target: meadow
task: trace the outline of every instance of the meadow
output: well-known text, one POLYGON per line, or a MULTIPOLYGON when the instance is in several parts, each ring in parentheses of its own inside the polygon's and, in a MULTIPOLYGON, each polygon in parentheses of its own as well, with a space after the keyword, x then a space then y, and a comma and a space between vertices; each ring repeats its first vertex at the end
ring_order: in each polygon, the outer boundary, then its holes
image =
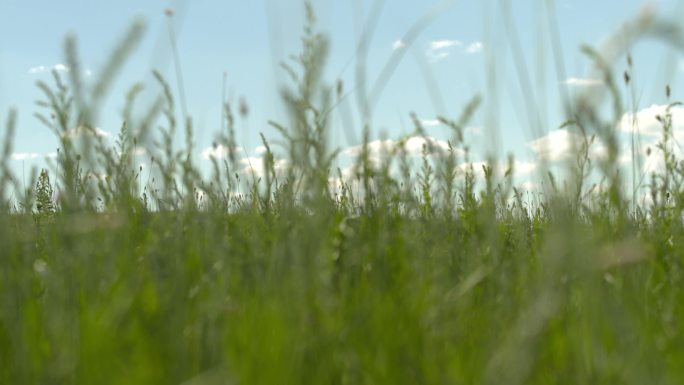
MULTIPOLYGON (((131 87, 115 147, 93 134, 100 103, 143 31, 139 24, 132 25, 91 87, 84 87, 77 71, 54 75, 54 83, 37 83, 44 96, 35 115, 58 138, 60 149, 51 168, 35 172, 25 184, 12 172, 10 161, 17 112, 2 112, 4 138, 0 161, 0 384, 679 384, 684 382, 684 220, 684 165, 672 154, 672 115, 661 115, 663 170, 644 176, 649 202, 635 201, 617 164, 620 151, 612 128, 625 111, 616 87, 630 78, 617 73, 598 52, 587 48, 606 84, 609 114, 595 106, 593 93, 577 99, 565 125, 584 137, 563 178, 540 172, 546 189, 534 195, 513 184, 514 161, 500 174, 488 165, 460 167, 468 159, 462 132, 478 105, 478 97, 442 122, 454 132, 447 149, 436 149, 425 139, 422 160, 413 166, 401 140, 378 160, 371 156, 367 126, 353 176, 344 176, 336 167, 337 149, 329 144, 329 114, 343 87, 326 87, 321 75, 329 43, 316 31, 314 12, 310 9, 301 52, 287 67, 293 84, 282 93, 290 120, 270 123, 280 131, 283 152, 264 137, 263 171, 245 176, 232 152, 224 159, 215 158, 208 177, 196 166, 192 119, 179 119, 173 87, 157 72, 154 79, 164 91, 139 119, 130 114, 141 88, 131 87), (154 173, 144 174, 134 161, 137 148, 154 143, 163 150, 150 159, 154 173), (589 146, 594 139, 606 144, 607 155, 597 161, 589 158, 589 146), (185 134, 184 147, 174 140, 179 129, 185 134), (600 175, 596 183, 588 179, 591 172, 600 175)), ((246 108, 226 104, 219 147, 236 148, 235 127, 246 108)), ((71 69, 80 67, 74 42, 67 39, 65 56, 71 69)), ((652 30, 646 19, 633 24, 633 40, 652 30)), ((416 118, 414 135, 427 136, 416 118)), ((670 90, 663 85, 663 99, 670 99, 670 90)))

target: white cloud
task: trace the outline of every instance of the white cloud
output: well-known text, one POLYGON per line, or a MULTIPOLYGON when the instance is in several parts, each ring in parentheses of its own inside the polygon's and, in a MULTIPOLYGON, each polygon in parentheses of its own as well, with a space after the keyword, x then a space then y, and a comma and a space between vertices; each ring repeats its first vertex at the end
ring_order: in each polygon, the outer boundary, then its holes
POLYGON ((443 51, 431 52, 433 51, 428 51, 427 55, 430 61, 434 63, 442 60, 450 56, 450 52, 443 51))
POLYGON ((240 147, 232 148, 222 145, 215 145, 217 146, 206 147, 201 153, 202 158, 208 160, 212 158, 217 159, 224 159, 228 157, 231 152, 235 153, 243 151, 240 147))
POLYGON ((254 152, 259 155, 265 154, 267 152, 267 148, 265 146, 261 145, 255 148, 254 152))
POLYGON ((408 139, 405 143, 404 148, 406 152, 410 155, 422 155, 424 146, 427 146, 428 153, 432 154, 436 153, 440 155, 446 154, 449 148, 448 142, 442 140, 438 140, 432 137, 425 137, 415 136, 408 139))
POLYGON ((483 48, 482 42, 478 41, 473 42, 464 47, 462 42, 457 40, 450 40, 444 39, 442 40, 435 40, 430 42, 426 54, 429 60, 434 63, 450 56, 453 52, 454 48, 458 47, 462 47, 463 51, 468 54, 475 54, 481 52, 483 48))
MULTIPOLYGON (((651 154, 645 158, 642 167, 642 171, 647 175, 654 173, 664 173, 666 169, 663 153, 662 149, 656 148, 652 148, 651 154)), ((682 151, 676 146, 670 150, 677 160, 682 158, 682 151)))
MULTIPOLYGON (((546 161, 554 162, 566 160, 574 156, 576 152, 584 142, 584 138, 580 135, 564 129, 559 129, 528 143, 528 147, 530 147, 538 159, 546 161)), ((589 149, 589 156, 592 158, 599 158, 606 155, 606 147, 596 140, 589 149)))
MULTIPOLYGON (((432 137, 413 136, 398 140, 376 140, 368 143, 368 160, 371 168, 377 169, 385 165, 385 161, 391 163, 395 160, 397 156, 406 156, 406 159, 411 167, 416 166, 415 162, 419 162, 423 155, 424 145, 427 151, 427 158, 430 162, 434 162, 448 154, 449 145, 447 141, 436 139, 432 137)), ((345 149, 341 154, 353 159, 352 164, 341 169, 342 173, 342 180, 351 181, 358 177, 361 170, 358 161, 362 154, 363 150, 363 145, 356 145, 345 149)), ((464 151, 454 147, 453 152, 458 158, 464 157, 464 151)), ((397 171, 393 166, 392 170, 397 171)))
POLYGON ((439 50, 456 46, 461 46, 462 44, 463 43, 457 40, 436 40, 430 42, 430 49, 433 50, 439 50))
MULTIPOLYGON (((537 168, 537 163, 530 161, 513 160, 513 176, 526 176, 532 174, 537 168)), ((478 162, 469 162, 460 164, 457 168, 460 172, 464 172, 472 165, 473 171, 478 178, 484 177, 484 166, 489 166, 491 163, 484 161, 478 162)), ((492 166, 492 170, 495 177, 499 178, 503 177, 508 170, 510 165, 507 161, 499 161, 492 166)))
POLYGON ((343 183, 348 183, 347 180, 342 179, 338 177, 329 177, 328 180, 328 185, 331 190, 335 192, 337 192, 341 190, 343 183))
MULTIPOLYGON (((523 161, 515 160, 513 164, 514 175, 528 175, 532 173, 537 169, 537 165, 535 162, 523 161)), ((505 166, 508 167, 508 165, 505 166)))
POLYGON ((52 69, 57 70, 55 71, 68 72, 70 68, 63 64, 57 64, 53 66, 52 69))
MULTIPOLYGON (((244 157, 239 160, 239 162, 242 166, 241 173, 245 175, 253 175, 257 177, 261 177, 265 175, 266 171, 266 164, 263 157, 244 157)), ((274 170, 277 175, 287 170, 289 165, 289 161, 285 159, 275 159, 273 164, 274 170)))
POLYGON ((40 154, 35 153, 31 153, 21 152, 19 153, 14 153, 11 155, 11 159, 20 161, 29 160, 35 159, 40 157, 40 154))
POLYGON ((481 52, 483 48, 483 44, 481 42, 477 41, 468 45, 466 49, 466 53, 471 54, 475 54, 481 52))
POLYGON ((141 147, 135 147, 132 152, 134 156, 143 156, 147 154, 147 150, 145 148, 141 147))
MULTIPOLYGON (((651 106, 640 110, 633 114, 631 112, 624 114, 618 125, 619 130, 625 132, 637 132, 640 134, 649 136, 660 137, 663 132, 663 124, 658 118, 664 119, 666 113, 667 105, 651 105, 651 106)), ((684 107, 678 106, 670 108, 670 113, 672 117, 672 133, 677 140, 684 139, 684 107)))
MULTIPOLYGON (((389 154, 397 147, 397 142, 393 140, 376 140, 374 141, 370 141, 367 148, 369 155, 368 155, 371 162, 375 163, 376 165, 380 163, 380 161, 384 154, 389 154)), ((346 155, 350 157, 360 157, 363 152, 363 145, 356 145, 348 148, 342 151, 342 154, 346 155)))
POLYGON ((441 60, 451 55, 451 52, 454 47, 463 45, 460 41, 456 40, 436 40, 430 42, 428 50, 426 51, 426 55, 431 62, 436 62, 441 60))
POLYGON ((52 159, 57 157, 57 152, 52 152, 45 154, 34 153, 28 152, 17 152, 10 155, 11 159, 18 161, 22 161, 38 159, 40 158, 44 159, 48 159, 48 158, 52 159))
POLYGON ((90 178, 94 179, 94 180, 106 183, 110 182, 108 180, 109 177, 107 173, 101 172, 97 172, 91 171, 89 174, 90 178))
MULTIPOLYGON (((663 133, 663 127, 667 113, 667 105, 652 105, 634 113, 630 112, 626 113, 618 123, 617 128, 620 132, 635 133, 640 135, 640 156, 645 155, 646 149, 650 147, 651 153, 644 159, 642 171, 648 174, 655 172, 658 173, 665 171, 665 165, 663 159, 663 151, 656 145, 661 141, 663 133)), ((667 146, 670 153, 674 155, 677 160, 681 160, 684 156, 684 153, 680 147, 684 140, 684 107, 679 106, 675 106, 670 108, 669 112, 671 116, 671 134, 676 143, 670 142, 667 146)), ((630 149, 626 147, 620 159, 621 164, 631 161, 630 149)))
MULTIPOLYGON (((375 162, 379 162, 384 154, 390 154, 394 151, 407 153, 405 154, 409 156, 421 156, 423 152, 423 145, 428 146, 428 153, 432 155, 445 155, 448 149, 448 142, 431 137, 413 136, 399 141, 390 139, 386 140, 376 140, 368 143, 369 158, 375 162)), ((341 153, 351 157, 357 157, 361 155, 363 151, 363 145, 356 145, 348 148, 341 153)))
POLYGON ((397 40, 392 44, 392 48, 393 50, 397 50, 402 49, 406 47, 406 45, 401 39, 397 40))
POLYGON ((530 181, 526 181, 526 182, 521 183, 519 187, 520 187, 525 191, 534 191, 539 190, 539 185, 536 183, 530 181))
POLYGON ((566 130, 563 129, 559 130, 555 130, 547 135, 534 140, 528 143, 528 145, 539 159, 550 161, 559 161, 564 160, 570 157, 573 147, 579 143, 579 139, 577 135, 566 130))
POLYGON ((84 126, 80 126, 69 130, 62 134, 62 137, 65 138, 75 139, 84 136, 92 136, 108 138, 112 136, 109 132, 105 131, 98 127, 90 128, 84 126))
POLYGON ((482 128, 480 127, 467 127, 465 130, 466 132, 474 135, 482 136, 483 134, 484 133, 482 128))
POLYGON ((28 71, 29 74, 39 74, 41 73, 50 72, 54 70, 60 72, 67 72, 70 70, 69 69, 66 65, 62 64, 57 64, 50 66, 46 66, 42 65, 30 68, 28 71))
MULTIPOLYGON (((34 75, 47 73, 51 73, 52 71, 63 72, 69 72, 70 68, 63 64, 59 63, 51 66, 42 65, 34 67, 28 69, 27 73, 34 75)), ((93 73, 91 69, 85 68, 82 73, 84 77, 91 77, 93 73)))
POLYGON ((442 123, 440 120, 436 119, 426 119, 420 121, 421 125, 425 127, 434 127, 442 125, 442 123))
POLYGON ((570 77, 564 81, 564 84, 571 86, 581 87, 594 86, 599 86, 604 84, 603 80, 598 79, 584 78, 570 77))
MULTIPOLYGON (((131 150, 131 155, 136 156, 143 156, 147 154, 147 152, 146 148, 137 146, 131 150)), ((121 152, 117 150, 117 155, 120 156, 121 156, 121 152)))

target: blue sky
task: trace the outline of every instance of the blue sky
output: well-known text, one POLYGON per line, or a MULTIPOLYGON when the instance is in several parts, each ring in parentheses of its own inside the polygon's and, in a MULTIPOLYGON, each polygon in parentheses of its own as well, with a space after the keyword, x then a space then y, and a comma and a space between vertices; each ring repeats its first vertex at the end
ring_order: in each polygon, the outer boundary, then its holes
MULTIPOLYGON (((590 87, 601 87, 589 76, 590 62, 578 49, 581 44, 597 45, 625 21, 642 12, 645 2, 634 0, 548 0, 555 12, 565 73, 562 80, 556 72, 542 0, 512 0, 452 1, 408 46, 401 40, 420 17, 442 1, 395 0, 380 2, 364 0, 313 0, 320 26, 332 43, 325 78, 330 85, 341 78, 347 90, 353 89, 359 36, 375 3, 383 3, 368 50, 367 67, 369 85, 373 84, 392 55, 404 50, 402 58, 373 108, 372 139, 396 138, 412 131, 409 113, 415 112, 435 140, 447 140, 451 136, 447 128, 433 123, 437 114, 455 118, 474 93, 483 96, 483 105, 472 121, 466 136, 473 146, 473 161, 483 160, 488 152, 503 158, 509 153, 533 167, 545 151, 563 151, 563 143, 571 134, 555 130, 564 120, 559 96, 562 89, 572 94, 590 87), (534 96, 523 94, 511 49, 512 31, 516 32, 534 96), (542 121, 541 130, 530 129, 526 103, 533 103, 542 121), (549 145, 542 150, 539 144, 545 137, 549 145)), ((19 109, 19 128, 14 147, 16 160, 39 165, 45 155, 55 151, 57 141, 33 116, 35 100, 40 96, 34 83, 38 80, 50 80, 49 68, 64 69, 63 41, 67 32, 77 35, 82 66, 90 73, 85 79, 95 78, 110 50, 135 18, 146 21, 145 39, 129 61, 106 102, 98 127, 113 138, 119 130, 125 92, 136 81, 152 84, 151 69, 159 69, 175 87, 175 76, 169 41, 169 23, 173 23, 181 59, 188 109, 195 123, 198 156, 210 145, 220 125, 223 78, 226 74, 229 101, 245 98, 250 106, 249 119, 238 124, 239 141, 246 157, 256 155, 260 131, 268 138, 279 137, 267 124, 268 119, 286 121, 277 92, 285 78, 277 63, 299 50, 303 11, 301 0, 226 1, 210 0, 176 1, 153 1, 3 0, 0 4, 0 118, 4 122, 9 108, 19 109), (164 14, 166 7, 176 12, 170 21, 164 14)), ((657 114, 648 108, 664 104, 664 84, 671 84, 675 101, 682 95, 681 55, 657 42, 644 42, 633 47, 636 109, 646 117, 657 114)), ((342 127, 340 118, 333 118, 332 143, 352 152, 361 137, 361 122, 354 94, 346 101, 354 117, 352 127, 342 127)), ((663 0, 649 3, 658 16, 675 19, 684 16, 680 2, 663 0)), ((627 67, 623 59, 614 69, 618 75, 627 67)), ((555 153, 546 157, 563 158, 555 153)))

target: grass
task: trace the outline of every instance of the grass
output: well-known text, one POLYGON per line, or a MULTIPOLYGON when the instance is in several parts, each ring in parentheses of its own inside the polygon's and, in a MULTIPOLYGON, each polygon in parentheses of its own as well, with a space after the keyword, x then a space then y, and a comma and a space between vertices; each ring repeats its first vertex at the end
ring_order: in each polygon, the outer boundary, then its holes
MULTIPOLYGON (((36 174, 25 190, 8 166, 17 113, 9 112, 0 168, 0 246, 0 384, 678 384, 684 381, 684 298, 683 165, 670 153, 672 117, 662 116, 665 170, 647 177, 652 204, 639 206, 623 189, 615 152, 595 166, 588 157, 588 143, 597 138, 611 144, 615 134, 605 130, 615 123, 580 98, 568 124, 585 138, 563 183, 549 175, 547 191, 535 198, 513 187, 511 165, 502 177, 485 165, 482 178, 472 167, 460 168, 468 154, 462 131, 479 102, 475 97, 458 119, 440 118, 454 133, 448 149, 436 149, 427 139, 420 167, 412 167, 403 147, 390 148, 383 162, 372 160, 367 127, 354 178, 341 178, 331 187, 337 151, 327 145, 329 113, 342 93, 324 86, 321 77, 328 42, 316 31, 313 11, 309 8, 301 55, 285 66, 294 85, 282 93, 291 121, 271 124, 280 131, 286 152, 280 157, 265 137, 264 169, 258 176, 239 175, 235 154, 213 160, 212 177, 204 177, 193 160, 192 120, 183 121, 187 145, 179 150, 173 147, 178 125, 171 86, 155 72, 163 93, 140 120, 129 117, 141 86, 128 92, 124 120, 115 148, 92 133, 100 101, 143 30, 135 24, 118 47, 93 89, 84 88, 75 70, 66 82, 55 72, 55 86, 38 83, 45 96, 38 116, 60 139, 60 150, 53 168, 36 174), (133 161, 137 146, 156 140, 165 151, 152 157, 154 172, 143 176, 133 161), (593 168, 605 179, 600 187, 589 187, 587 170, 593 168), (68 135, 75 126, 83 135, 68 135)), ((225 105, 225 128, 215 145, 236 148, 233 106, 225 105)), ((71 68, 79 68, 73 41, 66 49, 71 68)), ((416 118, 416 133, 424 134, 416 118)))

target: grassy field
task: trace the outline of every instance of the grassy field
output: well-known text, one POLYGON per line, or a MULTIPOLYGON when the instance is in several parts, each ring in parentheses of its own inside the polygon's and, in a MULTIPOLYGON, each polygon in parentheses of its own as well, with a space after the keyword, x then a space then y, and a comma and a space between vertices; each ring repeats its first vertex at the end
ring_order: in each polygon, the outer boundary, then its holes
MULTIPOLYGON (((82 89, 76 70, 51 85, 38 83, 45 96, 37 115, 60 140, 60 151, 51 169, 36 174, 25 189, 10 170, 15 113, 4 114, 6 139, 0 157, 0 384, 662 384, 684 383, 684 298, 683 165, 670 154, 672 120, 662 115, 665 169, 646 178, 651 203, 638 205, 627 192, 617 166, 617 145, 599 162, 590 162, 586 144, 594 138, 614 144, 613 120, 580 99, 568 125, 585 138, 563 181, 544 175, 546 190, 535 196, 513 186, 512 173, 464 167, 462 131, 477 105, 477 99, 443 122, 454 129, 449 149, 438 153, 426 140, 424 162, 411 168, 401 146, 389 149, 383 162, 373 162, 365 145, 352 178, 336 178, 336 149, 328 147, 328 111, 340 94, 323 86, 320 75, 327 47, 325 39, 314 32, 311 16, 301 53, 291 65, 294 83, 283 97, 292 119, 278 124, 286 150, 279 155, 265 138, 264 170, 256 176, 239 175, 236 158, 215 159, 211 176, 204 176, 193 159, 191 120, 177 122, 172 89, 158 73, 154 75, 165 92, 142 119, 129 118, 139 88, 132 88, 115 149, 90 132, 103 96, 142 32, 139 25, 131 29, 92 88, 82 89), (153 174, 144 176, 134 163, 135 149, 150 142, 156 137, 165 151, 152 159, 153 174), (186 131, 186 147, 174 148, 176 128, 186 131), (588 180, 590 167, 604 179, 596 188, 588 180), (76 126, 84 133, 76 139, 68 133, 76 126)), ((235 147, 235 114, 246 113, 227 105, 220 146, 235 147)), ((79 68, 72 41, 67 41, 66 54, 71 68, 79 68)), ((606 89, 614 89, 610 68, 605 68, 606 89)), ((416 135, 425 134, 416 120, 416 135)))

